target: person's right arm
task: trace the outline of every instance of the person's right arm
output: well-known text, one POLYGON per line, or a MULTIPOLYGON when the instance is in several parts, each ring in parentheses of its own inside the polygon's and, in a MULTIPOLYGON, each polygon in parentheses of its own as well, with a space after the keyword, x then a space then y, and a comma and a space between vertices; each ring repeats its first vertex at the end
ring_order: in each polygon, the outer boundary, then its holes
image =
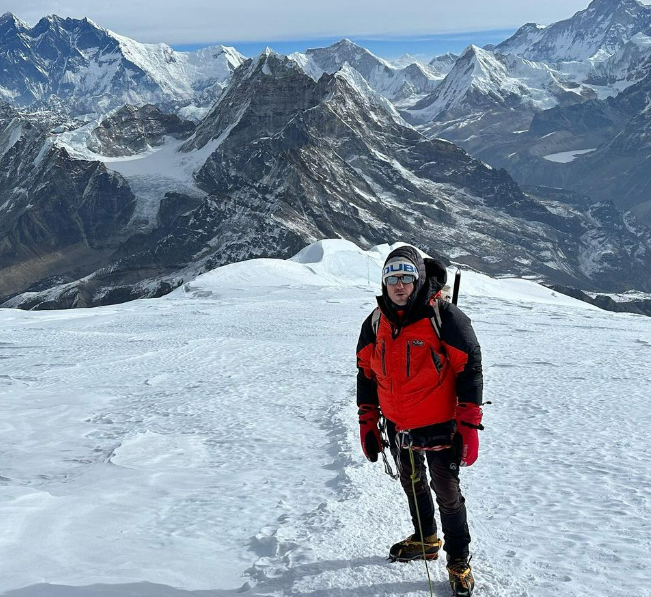
POLYGON ((368 405, 378 406, 377 386, 374 375, 371 368, 371 356, 375 347, 376 337, 372 327, 372 314, 367 317, 362 326, 357 346, 357 365, 358 369, 357 378, 357 406, 368 405))

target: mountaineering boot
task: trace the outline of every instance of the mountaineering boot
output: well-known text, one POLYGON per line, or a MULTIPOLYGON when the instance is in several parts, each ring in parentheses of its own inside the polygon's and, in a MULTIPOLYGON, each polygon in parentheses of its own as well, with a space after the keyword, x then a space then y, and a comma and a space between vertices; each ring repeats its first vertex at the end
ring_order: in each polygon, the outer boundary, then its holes
POLYGON ((454 597, 471 597, 474 587, 474 578, 472 574, 471 568, 466 558, 448 558, 447 569, 449 573, 449 579, 454 597))
POLYGON ((438 558, 438 553, 442 543, 440 539, 434 534, 425 538, 424 542, 420 542, 420 537, 414 534, 406 539, 395 544, 390 548, 389 557, 390 561, 407 562, 421 559, 434 560, 438 558))

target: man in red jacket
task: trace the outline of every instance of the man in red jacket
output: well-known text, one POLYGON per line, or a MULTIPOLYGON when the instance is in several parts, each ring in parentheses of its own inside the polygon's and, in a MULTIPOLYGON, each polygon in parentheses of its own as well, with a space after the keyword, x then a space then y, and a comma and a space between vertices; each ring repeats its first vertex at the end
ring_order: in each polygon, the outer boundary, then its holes
POLYGON ((483 383, 480 348, 468 317, 453 304, 435 298, 445 283, 445 267, 437 260, 428 260, 427 265, 416 248, 403 245, 392 252, 385 262, 382 279, 382 296, 378 297, 378 307, 363 323, 357 348, 357 397, 362 448, 367 458, 374 463, 384 448, 379 429, 380 417, 386 418, 390 449, 399 469, 401 484, 407 496, 415 533, 391 547, 389 556, 393 560, 436 559, 442 543, 437 534, 432 495, 426 479, 428 468, 438 504, 451 585, 456 596, 470 596, 475 582, 468 562, 470 537, 464 498, 459 488, 459 466, 469 466, 476 460, 478 446, 477 429, 481 428, 483 383), (409 445, 412 449, 417 478, 414 495, 409 445))

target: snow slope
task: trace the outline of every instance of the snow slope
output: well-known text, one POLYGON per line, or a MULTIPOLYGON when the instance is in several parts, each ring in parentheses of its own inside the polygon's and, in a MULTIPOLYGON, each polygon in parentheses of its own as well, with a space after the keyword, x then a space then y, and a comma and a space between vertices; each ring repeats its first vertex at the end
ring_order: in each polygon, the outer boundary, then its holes
MULTIPOLYGON (((395 565, 384 560, 389 545, 409 532, 407 508, 399 486, 362 457, 357 438, 354 353, 360 324, 373 307, 381 263, 391 248, 385 245, 365 253, 346 241, 321 241, 289 261, 259 260, 228 265, 206 274, 164 298, 95 309, 54 312, 0 311, 0 447, 0 594, 16 597, 223 596, 236 594, 327 597, 427 595, 427 583, 423 564, 395 565)), ((650 557, 651 474, 644 456, 651 416, 648 406, 651 321, 641 316, 607 313, 524 280, 498 280, 464 271, 460 306, 471 316, 483 349, 486 393, 485 424, 479 462, 461 473, 470 516, 478 596, 565 597, 651 595, 650 557)), ((449 594, 443 562, 431 564, 435 595, 449 594)))

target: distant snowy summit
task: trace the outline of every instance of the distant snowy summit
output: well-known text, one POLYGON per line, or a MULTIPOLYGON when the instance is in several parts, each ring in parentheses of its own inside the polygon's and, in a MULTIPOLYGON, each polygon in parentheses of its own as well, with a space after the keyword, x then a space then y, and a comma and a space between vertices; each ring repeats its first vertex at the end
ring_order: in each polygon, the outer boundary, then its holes
POLYGON ((531 60, 549 62, 603 60, 615 53, 629 40, 638 33, 649 34, 651 30, 651 7, 636 0, 593 0, 586 9, 578 12, 571 18, 557 22, 546 27, 535 23, 529 23, 520 28, 512 37, 496 46, 496 51, 503 53, 514 53, 531 60))
POLYGON ((195 52, 177 52, 165 44, 143 44, 101 27, 89 19, 64 19, 54 15, 43 18, 32 28, 8 12, 0 18, 0 61, 4 64, 0 74, 0 98, 18 106, 35 106, 62 108, 74 114, 89 112, 103 113, 127 103, 139 105, 154 104, 171 109, 185 110, 185 116, 190 117, 204 106, 212 104, 234 71, 245 59, 234 48, 219 46, 204 48, 195 52))
POLYGON ((323 48, 309 49, 304 53, 293 53, 289 57, 302 67, 306 73, 316 80, 324 73, 333 74, 347 64, 361 74, 372 88, 390 100, 399 103, 429 93, 435 89, 443 77, 443 72, 435 65, 427 65, 410 56, 403 56, 399 61, 391 62, 383 59, 346 38, 328 47, 323 48))

